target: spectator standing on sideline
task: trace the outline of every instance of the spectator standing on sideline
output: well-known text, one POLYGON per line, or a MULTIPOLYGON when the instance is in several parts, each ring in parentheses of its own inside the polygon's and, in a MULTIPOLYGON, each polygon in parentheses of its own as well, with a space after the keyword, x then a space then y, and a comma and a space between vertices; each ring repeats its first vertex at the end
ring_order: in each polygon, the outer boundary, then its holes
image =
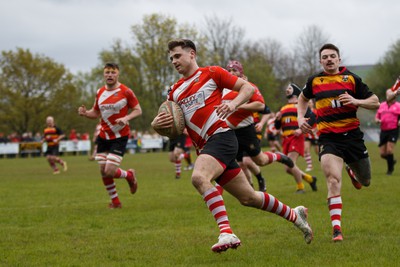
MULTIPOLYGON (((289 83, 285 90, 287 100, 287 104, 282 107, 276 116, 275 125, 276 129, 281 129, 282 141, 282 152, 286 155, 293 161, 294 167, 291 168, 285 167, 286 172, 292 175, 295 179, 297 188, 296 193, 305 193, 303 179, 308 183, 313 191, 317 191, 317 178, 300 170, 296 163, 299 156, 304 156, 304 146, 305 138, 301 130, 299 129, 297 119, 297 107, 298 97, 302 91, 295 83, 289 83)), ((308 108, 307 115, 314 121, 316 120, 312 112, 308 108)))
POLYGON ((106 83, 102 88, 98 89, 93 107, 88 111, 83 104, 78 110, 79 115, 92 119, 96 119, 101 117, 101 128, 97 140, 97 152, 94 159, 99 163, 101 176, 105 187, 111 199, 111 203, 109 204, 109 208, 113 209, 122 207, 121 203, 118 196, 114 179, 125 178, 129 185, 131 194, 134 194, 137 189, 137 182, 134 169, 124 170, 119 168, 125 152, 128 139, 130 134, 129 121, 141 115, 142 111, 138 100, 132 90, 125 85, 119 82, 119 66, 114 63, 106 63, 103 70, 103 77, 106 83))
POLYGON ((391 175, 393 173, 396 162, 394 158, 394 149, 398 138, 399 132, 400 103, 396 101, 396 98, 390 98, 391 93, 391 89, 386 90, 386 101, 381 103, 375 117, 375 121, 380 125, 381 132, 380 133, 379 150, 380 148, 380 156, 387 161, 387 175, 391 175))
POLYGON ((46 118, 47 127, 44 130, 43 138, 42 143, 47 142, 47 149, 45 153, 46 158, 49 164, 53 171, 53 174, 59 174, 60 172, 56 164, 57 163, 62 166, 64 171, 67 171, 67 163, 58 157, 59 153, 59 142, 66 136, 61 129, 55 125, 54 119, 51 115, 46 118))
POLYGON ((341 60, 339 50, 334 44, 324 44, 319 51, 320 63, 323 68, 323 71, 308 78, 298 103, 298 122, 301 130, 305 133, 309 133, 313 130, 305 116, 309 100, 315 98, 318 118, 317 125, 319 133, 319 143, 320 151, 319 155, 321 166, 327 181, 328 193, 328 206, 333 232, 332 240, 336 242, 344 240, 341 225, 342 203, 341 193, 342 177, 342 171, 344 163, 348 165, 346 169, 355 188, 360 190, 362 186, 369 186, 371 178, 371 167, 368 152, 363 139, 363 134, 359 127, 360 123, 357 114, 358 107, 369 109, 377 109, 379 105, 378 97, 372 93, 359 77, 340 65, 341 60))
MULTIPOLYGON (((220 234, 217 243, 210 248, 215 252, 219 252, 238 247, 241 243, 238 237, 233 233, 222 196, 212 183, 215 180, 228 192, 238 199, 241 204, 274 213, 295 224, 303 233, 306 243, 311 243, 313 236, 312 231, 307 221, 307 209, 302 206, 292 209, 268 193, 262 192, 257 192, 251 187, 235 159, 238 149, 238 144, 235 134, 228 126, 224 120, 226 116, 242 104, 249 100, 254 92, 254 88, 246 81, 231 74, 219 66, 199 67, 196 60, 196 45, 189 39, 176 39, 168 43, 169 57, 173 66, 183 77, 171 87, 168 93, 168 99, 177 103, 183 109, 187 131, 193 142, 198 154, 192 174, 192 183, 206 203, 218 226, 220 234), (225 87, 239 92, 236 98, 228 103, 222 103, 222 92, 225 87)), ((166 113, 160 113, 153 119, 152 127, 156 129, 172 127, 173 117, 166 113)))

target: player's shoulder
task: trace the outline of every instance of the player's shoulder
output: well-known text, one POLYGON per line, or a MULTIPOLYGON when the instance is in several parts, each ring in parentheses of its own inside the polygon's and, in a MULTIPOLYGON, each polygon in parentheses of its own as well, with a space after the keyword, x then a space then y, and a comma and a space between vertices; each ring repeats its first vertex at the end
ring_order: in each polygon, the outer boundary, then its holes
POLYGON ((133 90, 126 85, 121 83, 119 87, 122 91, 131 91, 133 90))
POLYGON ((122 92, 126 95, 132 95, 136 96, 135 95, 132 89, 126 85, 121 83, 119 87, 122 92))
POLYGON ((316 72, 318 73, 313 74, 310 76, 309 77, 307 80, 308 82, 312 82, 314 79, 322 77, 327 75, 325 72, 321 71, 320 72, 316 72))
POLYGON ((103 86, 97 89, 97 94, 104 92, 106 90, 106 86, 104 84, 103 86))
POLYGON ((199 70, 200 71, 203 73, 207 73, 211 74, 216 73, 224 73, 228 71, 223 68, 219 66, 206 66, 204 67, 200 67, 199 70))

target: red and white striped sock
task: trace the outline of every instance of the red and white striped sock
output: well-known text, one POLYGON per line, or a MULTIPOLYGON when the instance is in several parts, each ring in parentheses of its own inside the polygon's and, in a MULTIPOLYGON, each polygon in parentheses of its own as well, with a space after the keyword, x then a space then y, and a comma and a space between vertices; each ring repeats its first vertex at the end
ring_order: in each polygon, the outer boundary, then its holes
POLYGON ((221 195, 223 194, 224 190, 222 186, 221 186, 217 183, 215 183, 215 186, 217 190, 218 190, 221 195))
POLYGON ((108 193, 112 202, 112 203, 116 204, 120 204, 120 199, 119 201, 118 194, 116 188, 116 186, 113 179, 111 178, 105 178, 103 177, 102 179, 108 193))
POLYGON ((127 178, 131 173, 124 170, 120 168, 118 168, 114 176, 114 178, 127 178))
POLYGON ((221 195, 218 190, 214 187, 204 193, 202 196, 208 207, 210 211, 213 215, 217 223, 220 230, 220 233, 233 233, 229 222, 228 217, 225 206, 224 201, 221 195))
POLYGON ((297 216, 293 209, 278 200, 278 199, 271 195, 267 193, 263 192, 258 192, 262 197, 263 198, 263 202, 261 207, 259 208, 261 209, 269 212, 274 213, 282 217, 291 222, 295 222, 297 218, 297 216))
POLYGON ((336 196, 328 198, 328 205, 331 221, 333 229, 336 229, 341 230, 341 222, 342 204, 342 200, 340 195, 336 196))
POLYGON ((267 151, 262 153, 264 153, 264 154, 268 156, 269 161, 268 164, 269 164, 275 161, 279 161, 281 159, 281 155, 277 153, 274 153, 267 151))
POLYGON ((312 169, 313 168, 312 161, 311 153, 308 152, 304 154, 304 158, 306 162, 307 166, 308 169, 312 169))
POLYGON ((182 166, 181 161, 181 159, 180 159, 176 161, 175 162, 175 168, 176 176, 180 176, 181 172, 181 164, 182 166))

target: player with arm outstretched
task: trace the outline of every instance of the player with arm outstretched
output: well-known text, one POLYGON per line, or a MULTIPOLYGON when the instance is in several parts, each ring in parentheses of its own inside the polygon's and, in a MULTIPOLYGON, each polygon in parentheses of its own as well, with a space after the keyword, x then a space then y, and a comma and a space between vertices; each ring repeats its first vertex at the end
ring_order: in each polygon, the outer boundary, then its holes
POLYGON ((124 170, 119 168, 125 152, 130 132, 129 121, 136 118, 142 114, 142 111, 138 100, 132 90, 118 81, 119 75, 119 66, 114 63, 108 63, 104 65, 103 76, 106 84, 97 91, 95 102, 92 108, 88 111, 83 104, 78 110, 79 115, 91 119, 96 119, 101 116, 101 129, 97 138, 97 149, 95 159, 99 163, 101 176, 105 187, 111 199, 109 206, 111 209, 123 207, 122 206, 118 196, 114 179, 125 178, 129 185, 131 193, 134 194, 137 189, 137 184, 134 169, 124 170))

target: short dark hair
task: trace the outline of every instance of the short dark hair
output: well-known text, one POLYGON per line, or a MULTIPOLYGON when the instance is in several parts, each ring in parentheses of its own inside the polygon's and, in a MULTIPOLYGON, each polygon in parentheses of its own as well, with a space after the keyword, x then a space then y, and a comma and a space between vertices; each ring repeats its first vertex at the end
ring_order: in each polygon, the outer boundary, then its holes
POLYGON ((323 50, 328 49, 335 50, 338 54, 339 58, 340 56, 340 52, 338 47, 333 44, 329 43, 326 43, 328 44, 324 44, 320 49, 319 51, 319 55, 321 58, 321 54, 323 50))
POLYGON ((103 69, 110 68, 114 69, 118 69, 119 71, 119 67, 118 64, 110 62, 109 62, 105 64, 103 69))
POLYGON ((190 48, 194 50, 196 53, 196 47, 192 40, 186 39, 175 39, 168 42, 168 51, 170 51, 174 49, 176 47, 181 46, 183 50, 185 48, 190 48))

